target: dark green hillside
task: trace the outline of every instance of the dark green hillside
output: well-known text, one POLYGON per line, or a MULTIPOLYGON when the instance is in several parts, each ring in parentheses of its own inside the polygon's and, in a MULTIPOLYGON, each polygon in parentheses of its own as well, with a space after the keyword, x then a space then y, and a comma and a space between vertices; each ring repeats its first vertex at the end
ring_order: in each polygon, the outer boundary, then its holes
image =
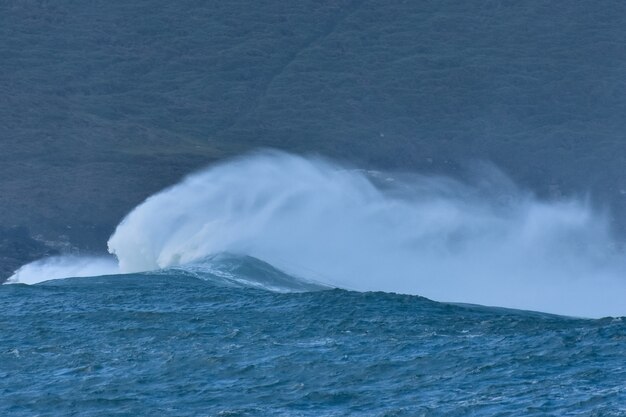
POLYGON ((120 218, 144 198, 202 165, 264 145, 296 152, 316 152, 371 167, 443 172, 459 176, 468 160, 491 160, 517 181, 545 196, 591 192, 598 202, 610 204, 618 226, 626 225, 626 7, 624 1, 540 0, 516 1, 298 0, 290 1, 38 0, 4 0, 0 2, 0 257, 5 272, 44 251, 70 247, 99 252, 120 218), (25 227, 33 237, 55 243, 39 248, 15 229, 25 227))

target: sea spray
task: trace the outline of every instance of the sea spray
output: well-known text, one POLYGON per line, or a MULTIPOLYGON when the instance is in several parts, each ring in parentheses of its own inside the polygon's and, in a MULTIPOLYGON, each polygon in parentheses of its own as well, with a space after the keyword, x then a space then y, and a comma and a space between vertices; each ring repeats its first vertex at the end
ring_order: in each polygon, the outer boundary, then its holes
POLYGON ((475 303, 589 316, 626 314, 623 300, 626 295, 625 266, 607 229, 605 220, 580 201, 543 202, 505 182, 488 172, 476 187, 437 177, 370 175, 362 171, 346 168, 320 158, 306 158, 278 152, 264 152, 226 162, 189 177, 179 184, 151 197, 130 213, 118 227, 109 242, 110 251, 118 257, 122 271, 131 272, 169 267, 198 261, 209 255, 224 252, 253 256, 295 275, 335 286, 358 290, 375 290, 416 294, 437 300, 475 303))
MULTIPOLYGON (((580 200, 541 201, 530 193, 519 190, 499 172, 484 169, 476 181, 466 184, 448 178, 390 174, 352 169, 321 158, 307 158, 279 152, 261 152, 212 166, 145 200, 122 221, 108 242, 110 252, 116 256, 120 266, 102 265, 94 275, 147 271, 210 262, 216 254, 227 253, 257 258, 295 276, 327 285, 362 291, 383 291, 421 295, 435 300, 493 305, 589 317, 626 315, 626 266, 604 218, 580 200)), ((58 264, 86 263, 74 258, 57 263, 54 275, 40 269, 47 263, 34 264, 40 280, 59 276, 58 264)), ((28 264, 11 280, 25 282, 19 277, 34 268, 28 264)), ((70 269, 65 277, 78 275, 70 269)))
POLYGON ((9 278, 8 283, 35 284, 47 280, 71 277, 83 277, 120 274, 120 272, 117 261, 112 257, 63 256, 57 256, 41 259, 25 265, 20 268, 9 278))

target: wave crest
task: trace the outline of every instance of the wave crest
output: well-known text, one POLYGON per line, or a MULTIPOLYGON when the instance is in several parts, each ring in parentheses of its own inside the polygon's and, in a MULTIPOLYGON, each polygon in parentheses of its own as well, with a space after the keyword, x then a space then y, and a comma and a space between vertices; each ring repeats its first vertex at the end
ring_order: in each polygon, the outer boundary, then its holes
POLYGON ((136 272, 189 264, 219 253, 227 252, 255 257, 291 274, 329 285, 358 290, 377 290, 416 294, 437 300, 465 302, 587 316, 624 315, 623 298, 626 293, 625 266, 603 219, 581 201, 541 202, 528 193, 521 192, 499 175, 486 174, 477 186, 470 186, 445 178, 414 176, 400 177, 349 169, 319 158, 305 158, 277 152, 265 152, 224 163, 188 177, 179 184, 151 197, 132 211, 119 225, 108 243, 110 252, 116 255, 122 272, 136 272))

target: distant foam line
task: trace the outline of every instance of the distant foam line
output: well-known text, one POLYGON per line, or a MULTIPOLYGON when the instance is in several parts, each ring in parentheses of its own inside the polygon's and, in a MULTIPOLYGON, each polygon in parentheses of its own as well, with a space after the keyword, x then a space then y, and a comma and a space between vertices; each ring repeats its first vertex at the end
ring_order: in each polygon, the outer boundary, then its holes
POLYGON ((118 259, 120 272, 138 272, 188 264, 215 254, 227 252, 255 257, 296 276, 333 286, 364 291, 375 290, 421 295, 435 300, 510 307, 586 317, 626 315, 626 264, 609 231, 604 216, 594 212, 584 201, 572 200, 553 202, 540 201, 530 193, 521 191, 501 174, 492 170, 485 170, 471 186, 447 178, 365 172, 347 168, 320 158, 307 158, 279 152, 262 152, 222 163, 188 177, 180 183, 149 198, 133 210, 118 226, 108 243, 109 249, 118 259))
POLYGON ((70 277, 83 277, 109 275, 119 274, 120 270, 118 264, 114 258, 110 257, 65 256, 57 256, 39 260, 25 265, 16 271, 15 274, 8 279, 7 283, 13 283, 34 284, 48 280, 65 278, 70 277))

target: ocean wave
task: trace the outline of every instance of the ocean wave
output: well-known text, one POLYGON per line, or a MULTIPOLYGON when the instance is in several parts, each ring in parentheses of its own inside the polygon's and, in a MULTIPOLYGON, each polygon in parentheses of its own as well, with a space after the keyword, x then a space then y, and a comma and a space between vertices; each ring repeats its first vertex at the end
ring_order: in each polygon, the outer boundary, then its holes
MULTIPOLYGON (((626 294, 626 265, 604 217, 596 212, 583 200, 541 201, 530 193, 517 188, 503 175, 493 170, 483 170, 474 182, 466 184, 448 178, 393 174, 352 169, 320 158, 308 158, 277 152, 262 152, 222 163, 188 177, 180 183, 149 198, 133 210, 118 226, 108 243, 110 252, 117 257, 119 272, 125 273, 174 268, 198 269, 206 259, 225 253, 256 258, 287 274, 281 278, 283 283, 292 276, 327 286, 364 291, 383 291, 419 295, 439 301, 472 303, 589 317, 625 315, 623 299, 626 294)), ((241 266, 229 279, 234 282, 242 271, 241 266)))

